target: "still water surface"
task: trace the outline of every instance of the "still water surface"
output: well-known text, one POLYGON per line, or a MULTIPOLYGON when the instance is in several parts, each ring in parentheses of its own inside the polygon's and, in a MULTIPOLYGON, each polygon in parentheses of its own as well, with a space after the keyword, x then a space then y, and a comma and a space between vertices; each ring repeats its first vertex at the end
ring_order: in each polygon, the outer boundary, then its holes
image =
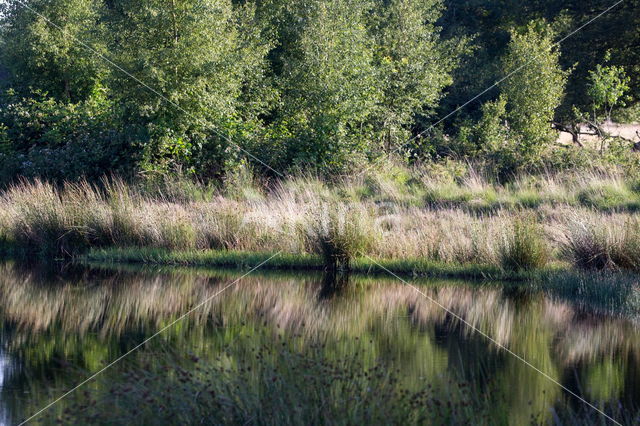
MULTIPOLYGON (((167 350, 204 359, 219 355, 222 348, 281 343, 302 356, 312 351, 334 360, 350 359, 363 368, 380 364, 395 375, 397 386, 415 390, 428 385, 436 394, 453 383, 467 383, 473 398, 485 401, 481 424, 524 424, 554 421, 555 413, 568 408, 580 413, 584 405, 537 372, 486 340, 411 288, 387 278, 351 278, 346 287, 330 287, 321 275, 257 273, 250 275, 170 329, 122 364, 131 369, 145 361, 142 355, 162 356, 167 350)), ((2 323, 0 354, 0 421, 4 424, 18 423, 191 308, 234 280, 240 274, 229 271, 160 269, 112 269, 72 266, 28 267, 7 263, 0 265, 0 319, 2 323)), ((600 407, 613 403, 630 413, 640 400, 640 336, 637 325, 626 319, 598 316, 563 301, 509 286, 448 281, 421 281, 424 292, 573 391, 600 407)), ((41 420, 51 423, 76 400, 68 397, 43 414, 41 420)), ((94 392, 118 377, 120 365, 86 387, 94 392)), ((235 353, 235 357, 254 356, 248 350, 235 353)), ((623 422, 633 422, 633 415, 628 415, 623 422)), ((457 397, 443 393, 443 400, 457 397)))

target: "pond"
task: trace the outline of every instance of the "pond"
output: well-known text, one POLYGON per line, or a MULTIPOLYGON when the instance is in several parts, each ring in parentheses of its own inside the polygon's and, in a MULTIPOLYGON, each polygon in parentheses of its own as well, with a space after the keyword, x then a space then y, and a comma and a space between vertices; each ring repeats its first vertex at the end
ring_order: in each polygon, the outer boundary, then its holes
MULTIPOLYGON (((640 335, 634 321, 598 315, 564 301, 512 285, 455 281, 415 281, 427 298, 398 280, 384 277, 352 277, 334 282, 318 274, 256 272, 237 282, 95 378, 42 412, 35 420, 47 423, 145 424, 184 423, 228 424, 435 424, 522 424, 560 422, 607 424, 603 416, 540 373, 498 346, 503 346, 521 356, 551 378, 623 423, 635 423, 640 399, 640 335), (493 343, 464 323, 461 318, 499 343, 493 343)), ((0 358, 0 423, 17 425, 167 325, 241 276, 240 272, 202 269, 112 269, 98 266, 58 265, 39 267, 4 262, 0 267, 0 313, 2 324, 0 358)))

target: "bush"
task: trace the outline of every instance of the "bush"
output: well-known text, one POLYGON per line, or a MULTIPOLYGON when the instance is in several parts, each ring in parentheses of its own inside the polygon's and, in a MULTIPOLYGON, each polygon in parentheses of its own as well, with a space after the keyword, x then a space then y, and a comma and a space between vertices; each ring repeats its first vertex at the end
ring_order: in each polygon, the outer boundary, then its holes
POLYGON ((20 98, 12 92, 0 97, 0 127, 4 129, 0 138, 4 140, 0 153, 0 181, 6 182, 14 180, 18 176, 62 181, 82 178, 97 179, 107 172, 129 174, 134 167, 137 158, 132 141, 142 138, 135 129, 122 127, 117 118, 116 109, 101 92, 97 92, 91 99, 75 104, 67 104, 56 101, 40 93, 33 93, 29 99, 20 98))

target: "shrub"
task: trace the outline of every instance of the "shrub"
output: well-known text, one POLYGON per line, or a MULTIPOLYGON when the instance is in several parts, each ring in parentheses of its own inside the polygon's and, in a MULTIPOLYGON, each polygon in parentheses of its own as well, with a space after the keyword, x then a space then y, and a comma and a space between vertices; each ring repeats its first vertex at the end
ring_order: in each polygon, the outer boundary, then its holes
POLYGON ((144 132, 131 126, 125 126, 119 122, 116 108, 102 91, 97 91, 90 99, 74 104, 59 102, 45 94, 39 92, 33 93, 27 98, 23 98, 11 91, 0 96, 0 126, 3 130, 0 139, 0 179, 3 183, 15 181, 18 176, 59 181, 85 178, 96 180, 107 171, 129 175, 134 168, 139 157, 134 140, 138 141, 144 138, 144 132))

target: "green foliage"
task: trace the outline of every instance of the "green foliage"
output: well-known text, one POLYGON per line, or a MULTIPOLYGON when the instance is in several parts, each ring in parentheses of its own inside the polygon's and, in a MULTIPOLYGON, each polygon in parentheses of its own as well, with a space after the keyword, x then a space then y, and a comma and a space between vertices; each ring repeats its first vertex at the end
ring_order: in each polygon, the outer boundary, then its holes
POLYGON ((546 266, 549 259, 549 249, 539 225, 529 219, 519 219, 514 221, 510 228, 504 236, 502 243, 499 248, 499 252, 500 262, 503 268, 508 270, 519 271, 523 270, 527 271, 546 266))
POLYGON ((300 165, 313 165, 323 172, 339 173, 350 165, 360 163, 369 143, 367 123, 381 95, 378 85, 378 76, 373 64, 373 46, 364 23, 364 14, 369 7, 367 1, 353 0, 312 1, 304 10, 303 19, 307 22, 293 48, 283 56, 283 71, 279 81, 283 104, 278 121, 291 131, 294 136, 287 145, 291 155, 300 165))
POLYGON ((611 114, 614 108, 621 106, 625 106, 625 96, 629 90, 630 79, 627 75, 623 67, 598 64, 595 70, 589 72, 589 79, 588 94, 592 100, 594 115, 603 115, 607 120, 611 120, 611 114))
MULTIPOLYGON (((154 0, 137 1, 117 0, 108 7, 109 43, 117 62, 136 79, 115 70, 109 78, 116 100, 125 108, 127 120, 147 126, 151 141, 143 149, 148 168, 166 170, 182 165, 205 174, 220 174, 224 166, 225 150, 233 149, 220 134, 234 134, 245 113, 252 120, 256 114, 249 105, 253 105, 254 99, 245 99, 248 89, 264 76, 264 57, 269 47, 269 42, 259 38, 260 28, 252 24, 253 11, 248 7, 233 7, 230 0, 173 0, 169 2, 154 0)), ((260 99, 254 104, 262 105, 260 99)))
POLYGON ((99 52, 105 53, 102 29, 99 20, 101 2, 97 0, 31 0, 27 2, 30 8, 55 23, 59 27, 54 27, 43 18, 23 6, 18 2, 8 2, 2 7, 3 23, 0 27, 1 52, 2 62, 11 72, 13 81, 19 86, 26 89, 30 88, 48 93, 56 99, 71 102, 83 101, 91 95, 104 73, 104 64, 76 40, 81 40, 99 52))
POLYGON ((506 96, 502 95, 495 101, 485 103, 482 107, 482 116, 474 132, 476 143, 479 144, 478 151, 483 154, 492 168, 495 175, 501 182, 512 179, 528 162, 521 152, 521 147, 518 143, 518 135, 511 131, 506 107, 507 103, 506 96))
POLYGON ((2 126, 2 147, 0 151, 0 179, 6 182, 18 176, 33 177, 44 177, 56 180, 74 180, 82 177, 97 179, 107 171, 128 175, 134 167, 136 156, 132 146, 138 130, 130 126, 127 132, 119 132, 114 128, 118 122, 117 111, 105 95, 104 89, 96 89, 88 99, 77 103, 68 103, 56 100, 39 92, 34 92, 28 97, 21 97, 11 90, 0 98, 0 126, 2 126))
POLYGON ((393 0, 388 2, 378 2, 375 18, 376 25, 372 28, 376 40, 375 61, 378 71, 383 94, 376 116, 376 128, 386 150, 395 149, 410 136, 410 127, 416 116, 425 114, 437 106, 443 94, 443 89, 453 82, 451 74, 456 65, 456 60, 461 48, 442 41, 439 36, 440 30, 435 24, 441 15, 442 0, 393 0))
POLYGON ((502 90, 507 102, 507 116, 516 148, 524 163, 536 161, 547 144, 555 138, 556 134, 550 127, 557 107, 561 104, 568 73, 560 68, 559 60, 560 54, 553 41, 554 34, 544 22, 541 29, 533 22, 521 32, 512 31, 507 53, 503 60, 503 72, 508 78, 502 85, 502 90))
MULTIPOLYGON (((24 0, 37 14, 15 1, 0 4, 0 83, 9 90, 0 105, 0 179, 3 183, 22 175, 59 179, 92 178, 109 173, 184 176, 197 180, 222 182, 253 155, 281 173, 310 169, 332 177, 354 173, 389 151, 411 161, 447 157, 474 158, 492 166, 498 179, 509 179, 522 170, 541 170, 549 161, 562 166, 564 155, 548 149, 556 135, 549 122, 576 119, 569 111, 594 109, 595 118, 632 117, 640 74, 635 23, 640 23, 638 0, 628 0, 557 46, 553 41, 608 6, 600 0, 588 7, 582 4, 561 5, 555 0, 528 2, 438 0, 87 0, 24 0), (482 103, 466 102, 503 77, 499 96, 482 103), (448 117, 433 129, 432 116, 448 117), (628 115, 615 111, 629 102, 628 115), (459 105, 465 107, 454 116, 448 114, 459 105), (615 38, 608 28, 617 28, 615 38)), ((615 142, 602 151, 602 160, 636 167, 632 158, 622 153, 623 144, 615 142)), ((258 160, 251 165, 258 176, 274 174, 258 160)))
MULTIPOLYGON (((564 89, 568 73, 561 70, 559 63, 559 53, 553 44, 553 32, 548 24, 532 22, 524 30, 511 32, 511 40, 502 61, 502 69, 504 81, 501 85, 501 94, 497 100, 484 103, 481 109, 482 114, 475 130, 471 132, 478 148, 495 170, 495 175, 501 180, 510 179, 523 170, 531 169, 542 163, 546 148, 557 136, 556 131, 552 129, 551 124, 564 96, 564 89)), ((469 137, 462 133, 459 137, 469 137)))
POLYGON ((476 128, 477 139, 481 145, 482 149, 488 152, 500 151, 509 141, 509 130, 506 124, 507 120, 506 111, 506 106, 507 102, 505 97, 501 96, 497 101, 485 103, 482 107, 482 116, 476 128))

